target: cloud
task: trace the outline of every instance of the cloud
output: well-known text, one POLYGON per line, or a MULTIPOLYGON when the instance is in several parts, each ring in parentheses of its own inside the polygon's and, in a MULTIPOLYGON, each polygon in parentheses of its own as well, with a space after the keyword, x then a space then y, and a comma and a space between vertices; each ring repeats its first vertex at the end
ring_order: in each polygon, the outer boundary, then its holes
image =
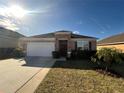
POLYGON ((7 28, 8 29, 13 30, 16 31, 14 30, 19 30, 18 26, 13 22, 11 20, 4 18, 5 19, 0 19, 0 26, 3 27, 7 28))
POLYGON ((75 31, 72 33, 76 34, 79 34, 79 31, 75 31))
POLYGON ((0 26, 5 28, 8 29, 15 31, 19 30, 20 19, 17 19, 10 10, 12 10, 8 8, 10 7, 1 6, 0 9, 0 26))
POLYGON ((42 9, 38 10, 40 9, 32 10, 28 10, 24 9, 17 5, 15 5, 11 6, 7 7, 9 6, 0 6, 0 26, 14 31, 20 30, 22 27, 20 26, 23 26, 24 20, 23 23, 21 22, 23 18, 21 17, 25 16, 29 16, 35 14, 40 14, 38 15, 44 14, 49 11, 48 10, 49 7, 45 7, 41 10, 42 9))

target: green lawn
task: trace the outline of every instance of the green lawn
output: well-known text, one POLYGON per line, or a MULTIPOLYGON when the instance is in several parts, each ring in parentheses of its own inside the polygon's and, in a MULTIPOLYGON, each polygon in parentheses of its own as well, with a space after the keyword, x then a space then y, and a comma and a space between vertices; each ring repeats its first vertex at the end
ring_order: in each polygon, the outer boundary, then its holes
MULTIPOLYGON (((113 77, 108 75, 103 78, 103 74, 100 73, 94 70, 93 69, 94 65, 90 62, 86 60, 82 60, 84 61, 74 61, 60 62, 56 62, 55 64, 46 77, 43 81, 39 86, 35 92, 36 93, 124 93, 124 79, 122 77, 120 78, 113 77)), ((122 68, 121 74, 123 72, 124 74, 124 69, 122 68)), ((122 67, 124 67, 124 65, 119 65, 122 67)), ((117 70, 119 69, 118 67, 117 70)))

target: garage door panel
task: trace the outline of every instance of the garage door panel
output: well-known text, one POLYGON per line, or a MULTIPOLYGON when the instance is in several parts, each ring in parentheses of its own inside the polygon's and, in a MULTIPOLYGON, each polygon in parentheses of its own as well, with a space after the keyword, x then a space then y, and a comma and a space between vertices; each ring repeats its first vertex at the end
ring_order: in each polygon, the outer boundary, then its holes
POLYGON ((27 44, 27 56, 45 56, 43 57, 48 56, 52 56, 52 51, 56 50, 55 49, 55 43, 53 42, 31 42, 27 44))

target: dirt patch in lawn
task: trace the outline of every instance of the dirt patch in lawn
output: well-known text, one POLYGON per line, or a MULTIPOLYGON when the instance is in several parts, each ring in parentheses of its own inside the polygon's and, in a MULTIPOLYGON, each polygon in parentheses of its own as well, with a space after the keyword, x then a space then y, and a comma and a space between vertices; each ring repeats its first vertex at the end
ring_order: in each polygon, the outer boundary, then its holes
POLYGON ((111 76, 112 77, 119 78, 123 77, 123 76, 115 71, 110 69, 110 70, 105 71, 105 69, 95 68, 96 71, 104 75, 111 76))
POLYGON ((103 74, 98 72, 95 70, 93 70, 95 66, 89 61, 85 60, 80 61, 72 60, 74 61, 60 62, 56 62, 55 64, 51 70, 43 81, 39 86, 35 92, 36 93, 124 93, 124 79, 122 78, 118 78, 106 75, 103 79, 103 74))

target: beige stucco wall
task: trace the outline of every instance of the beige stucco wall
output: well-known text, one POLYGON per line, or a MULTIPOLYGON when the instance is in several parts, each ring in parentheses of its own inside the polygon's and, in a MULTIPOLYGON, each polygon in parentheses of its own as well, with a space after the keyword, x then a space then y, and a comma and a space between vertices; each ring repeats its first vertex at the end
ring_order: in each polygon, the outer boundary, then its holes
POLYGON ((75 50, 75 42, 71 40, 70 39, 68 46, 68 47, 70 50, 68 51, 75 50))
POLYGON ((82 39, 84 38, 80 39, 81 38, 77 39, 73 39, 68 36, 65 36, 65 34, 63 39, 63 35, 60 39, 58 35, 56 39, 54 38, 23 38, 19 39, 19 44, 20 48, 24 48, 22 49, 26 50, 27 44, 27 42, 47 42, 45 41, 49 42, 47 41, 52 42, 56 42, 55 45, 55 50, 58 51, 59 49, 59 40, 68 40, 68 46, 67 44, 68 48, 68 51, 75 50, 75 42, 78 40, 82 40, 91 42, 91 50, 96 50, 96 40, 92 39, 82 39))
POLYGON ((96 50, 96 40, 89 41, 91 42, 91 50, 96 50))
POLYGON ((47 42, 45 41, 49 42, 47 41, 51 42, 55 42, 55 50, 58 51, 59 51, 59 40, 67 40, 68 41, 67 48, 68 46, 68 51, 75 50, 75 42, 79 41, 77 40, 82 40, 86 41, 91 42, 91 50, 96 50, 96 39, 88 38, 71 38, 71 37, 70 33, 57 33, 56 35, 55 33, 55 38, 21 38, 19 41, 19 46, 25 50, 26 50, 27 42, 47 42))
POLYGON ((114 46, 114 48, 122 50, 124 53, 124 44, 119 44, 115 45, 101 45, 103 46, 97 45, 97 50, 104 47, 109 48, 113 48, 114 46))
POLYGON ((59 40, 67 40, 68 42, 67 47, 69 48, 67 48, 69 52, 71 50, 70 45, 71 41, 71 37, 70 33, 59 33, 59 32, 55 34, 55 39, 56 39, 55 43, 56 41, 55 48, 58 52, 59 48, 59 40))
POLYGON ((0 48, 14 48, 18 47, 18 39, 23 36, 21 36, 21 35, 15 32, 10 31, 5 29, 0 29, 0 48))

